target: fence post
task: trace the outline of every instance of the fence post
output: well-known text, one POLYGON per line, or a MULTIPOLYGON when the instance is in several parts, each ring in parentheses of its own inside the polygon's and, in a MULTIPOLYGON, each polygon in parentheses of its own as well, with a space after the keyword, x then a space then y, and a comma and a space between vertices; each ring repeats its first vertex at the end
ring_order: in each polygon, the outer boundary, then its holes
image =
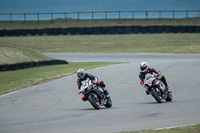
POLYGON ((12 13, 10 13, 10 22, 12 22, 12 13))
POLYGON ((161 20, 161 11, 159 11, 159 17, 161 20))
POLYGON ((188 18, 188 9, 186 12, 186 18, 188 18))
POLYGON ((65 14, 65 23, 66 21, 66 12, 65 14))
POLYGON ((132 17, 134 20, 134 11, 132 11, 132 17))
POLYGON ((199 18, 200 16, 200 9, 199 11, 199 18))
POLYGON ((78 11, 78 20, 79 22, 80 13, 78 11))
POLYGON ((24 22, 26 22, 26 13, 24 13, 24 22))
POLYGON ((146 11, 145 16, 146 14, 146 20, 148 17, 148 11, 146 11))
POLYGON ((92 21, 94 18, 94 12, 92 12, 92 21))
POLYGON ((51 21, 53 24, 53 13, 51 13, 51 21))
POLYGON ((38 22, 39 24, 39 13, 37 13, 38 22))
POLYGON ((200 9, 199 11, 199 18, 200 16, 200 9))

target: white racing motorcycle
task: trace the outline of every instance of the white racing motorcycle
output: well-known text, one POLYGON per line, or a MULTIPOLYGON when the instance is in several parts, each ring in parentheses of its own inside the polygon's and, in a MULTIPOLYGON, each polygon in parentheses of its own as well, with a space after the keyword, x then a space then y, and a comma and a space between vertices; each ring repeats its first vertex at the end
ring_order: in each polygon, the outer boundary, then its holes
POLYGON ((87 101, 88 100, 92 106, 96 109, 100 109, 100 106, 104 106, 108 108, 110 108, 112 106, 112 102, 110 96, 109 98, 107 97, 106 96, 103 91, 101 87, 96 85, 96 84, 90 82, 92 81, 88 79, 81 82, 82 83, 79 94, 81 93, 85 95, 85 100, 83 101, 87 101))
POLYGON ((169 102, 172 101, 173 97, 172 98, 172 93, 167 93, 167 89, 163 82, 159 79, 157 75, 154 75, 149 73, 147 74, 146 75, 144 80, 144 84, 148 89, 148 90, 158 103, 163 103, 165 101, 169 102))

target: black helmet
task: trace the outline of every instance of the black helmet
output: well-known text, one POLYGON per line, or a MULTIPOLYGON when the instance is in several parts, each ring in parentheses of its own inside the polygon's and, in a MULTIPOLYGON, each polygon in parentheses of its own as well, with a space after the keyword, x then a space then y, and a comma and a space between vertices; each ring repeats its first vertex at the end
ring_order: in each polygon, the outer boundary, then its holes
POLYGON ((147 62, 144 62, 140 63, 140 68, 142 72, 146 72, 148 68, 148 63, 147 62))

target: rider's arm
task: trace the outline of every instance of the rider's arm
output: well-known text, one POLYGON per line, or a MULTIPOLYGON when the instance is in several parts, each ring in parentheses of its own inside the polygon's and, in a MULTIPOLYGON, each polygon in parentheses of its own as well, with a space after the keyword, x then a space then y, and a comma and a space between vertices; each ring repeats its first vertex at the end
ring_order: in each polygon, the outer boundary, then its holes
POLYGON ((78 79, 77 81, 78 88, 80 91, 81 83, 78 79))
POLYGON ((139 75, 140 82, 143 86, 144 82, 144 77, 143 79, 141 72, 139 75))
POLYGON ((97 77, 96 77, 92 75, 87 73, 88 74, 86 74, 91 81, 95 83, 97 83, 98 80, 97 77))
POLYGON ((156 69, 152 68, 149 68, 151 72, 156 73, 154 74, 160 75, 161 72, 156 69))

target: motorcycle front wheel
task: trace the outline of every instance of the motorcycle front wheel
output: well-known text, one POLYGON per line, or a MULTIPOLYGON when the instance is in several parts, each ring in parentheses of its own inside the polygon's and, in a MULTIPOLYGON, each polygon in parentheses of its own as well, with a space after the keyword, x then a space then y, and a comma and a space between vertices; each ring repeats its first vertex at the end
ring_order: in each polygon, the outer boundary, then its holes
POLYGON ((96 99, 98 99, 95 94, 92 94, 88 96, 88 100, 92 106, 96 109, 100 109, 99 100, 96 99))
POLYGON ((155 99, 158 103, 163 103, 163 99, 162 96, 160 96, 158 92, 157 93, 156 89, 153 89, 151 92, 151 94, 155 99))

